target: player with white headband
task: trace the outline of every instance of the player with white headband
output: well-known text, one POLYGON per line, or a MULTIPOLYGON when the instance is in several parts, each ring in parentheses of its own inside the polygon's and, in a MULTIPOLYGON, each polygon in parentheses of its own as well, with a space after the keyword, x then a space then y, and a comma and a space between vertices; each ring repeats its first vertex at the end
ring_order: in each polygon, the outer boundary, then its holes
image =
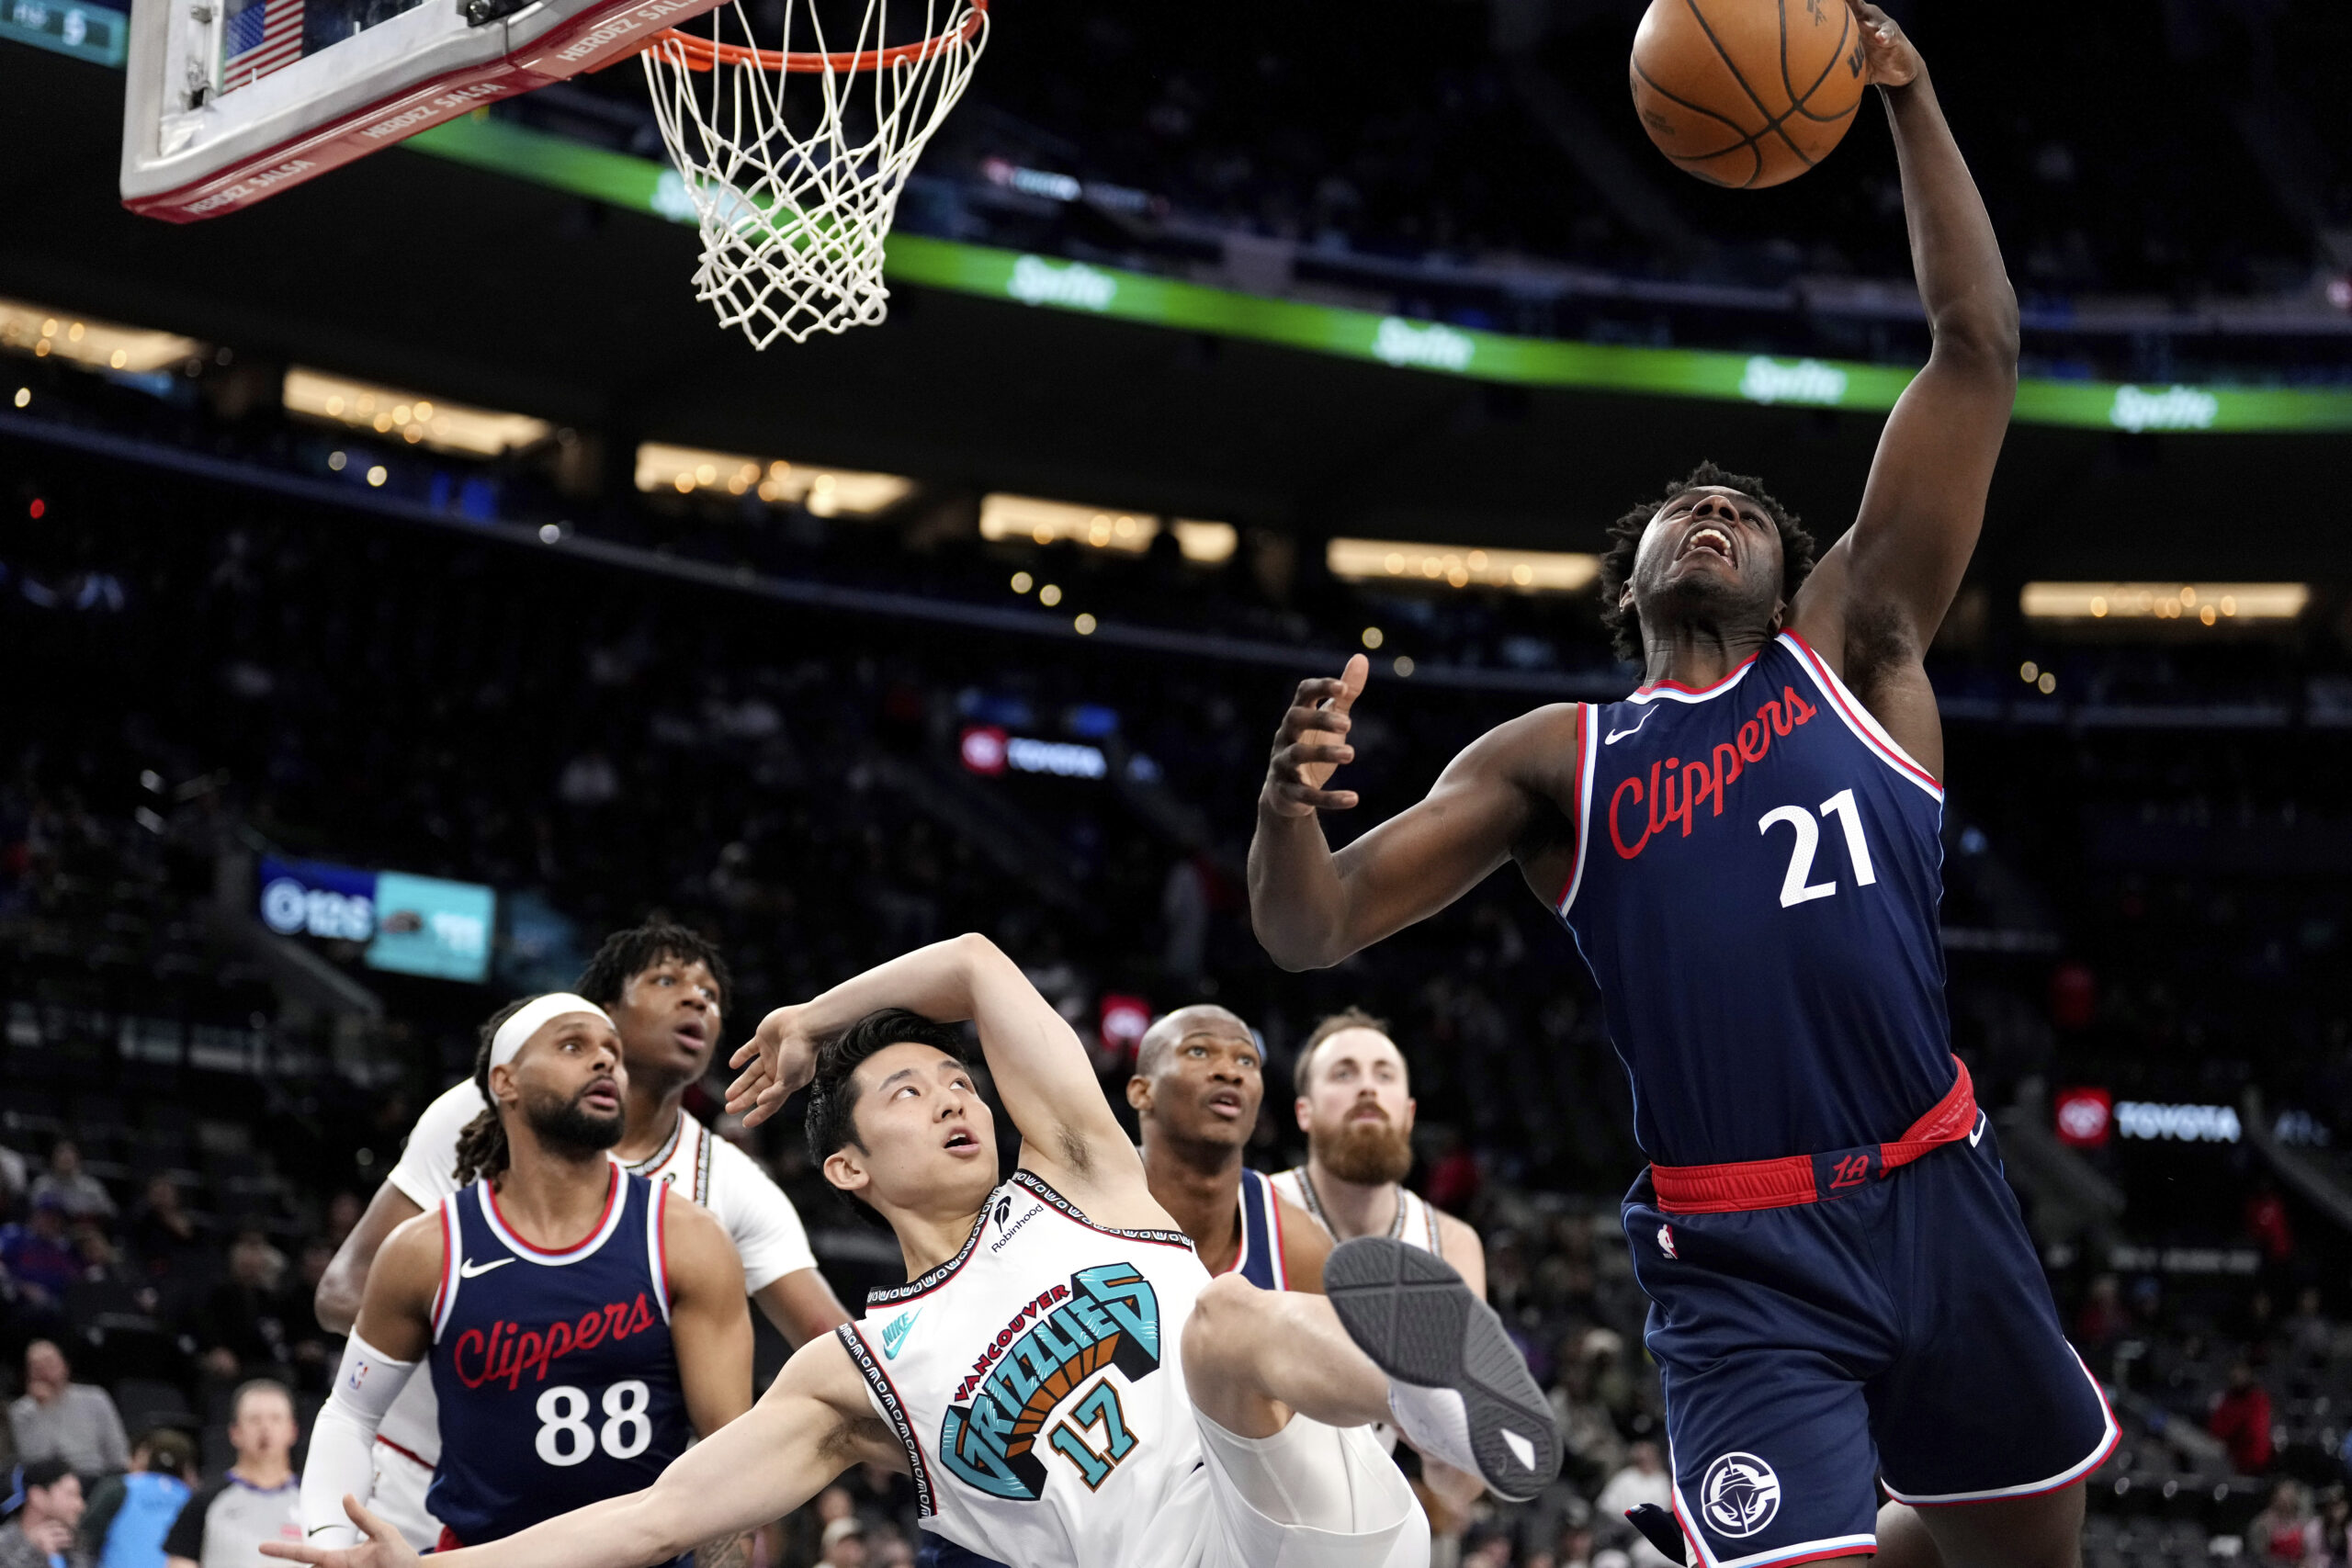
POLYGON ((623 1135, 627 1076, 613 1020, 585 997, 559 992, 509 1005, 485 1024, 473 1080, 488 1107, 459 1138, 456 1191, 394 1231, 376 1258, 334 1385, 315 1426, 302 1484, 301 1519, 308 1539, 331 1545, 354 1539, 342 1500, 374 1492, 378 1426, 424 1360, 438 1400, 442 1442, 425 1506, 440 1522, 439 1548, 497 1540, 575 1507, 643 1488, 688 1446, 741 1414, 750 1406, 752 1337, 739 1258, 717 1220, 668 1186, 628 1172, 608 1153, 623 1135))
MULTIPOLYGON (((755 1162, 683 1108, 684 1092, 707 1072, 731 987, 721 953, 696 932, 674 924, 653 922, 611 933, 580 976, 575 991, 604 1010, 619 1033, 625 1072, 626 1127, 614 1151, 632 1173, 672 1185, 716 1215, 741 1258, 743 1288, 792 1347, 825 1334, 849 1318, 816 1266, 804 1226, 791 1201, 755 1162)), ((403 1152, 319 1284, 315 1307, 322 1325, 347 1333, 357 1314, 371 1263, 395 1228, 457 1191, 459 1137, 487 1109, 483 1092, 470 1075, 436 1098, 416 1121, 403 1152)), ((374 1512, 391 1520, 420 1551, 435 1545, 442 1525, 425 1507, 424 1495, 441 1451, 431 1380, 417 1377, 385 1417, 375 1446, 374 1512)))

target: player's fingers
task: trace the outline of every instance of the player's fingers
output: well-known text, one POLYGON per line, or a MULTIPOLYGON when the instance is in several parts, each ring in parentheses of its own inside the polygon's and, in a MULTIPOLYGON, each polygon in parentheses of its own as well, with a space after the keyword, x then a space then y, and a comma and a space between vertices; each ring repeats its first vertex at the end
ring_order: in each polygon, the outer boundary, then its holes
POLYGON ((1317 677, 1301 681, 1293 705, 1294 708, 1315 708, 1339 696, 1342 688, 1342 681, 1329 677, 1317 677))
POLYGON ((1340 683, 1341 690, 1332 700, 1331 706, 1334 712, 1344 716, 1367 684, 1370 666, 1367 656, 1360 653, 1351 657, 1344 668, 1340 683))
POLYGON ((1354 791, 1332 791, 1298 786, 1290 792, 1289 798, 1319 810, 1339 811, 1351 809, 1358 804, 1359 796, 1354 791))
POLYGON ((1318 733, 1342 734, 1351 728, 1352 721, 1343 711, 1327 707, 1298 707, 1286 712, 1281 732, 1281 740, 1285 743, 1298 739, 1303 734, 1318 733))
POLYGON ((329 1562, 332 1554, 329 1550, 300 1543, 274 1540, 264 1540, 258 1544, 262 1554, 307 1564, 323 1565, 329 1562))
POLYGON ((1276 755, 1275 768, 1278 776, 1295 779, 1306 767, 1321 764, 1339 766, 1352 761, 1355 754, 1352 747, 1341 745, 1301 744, 1287 747, 1276 755))

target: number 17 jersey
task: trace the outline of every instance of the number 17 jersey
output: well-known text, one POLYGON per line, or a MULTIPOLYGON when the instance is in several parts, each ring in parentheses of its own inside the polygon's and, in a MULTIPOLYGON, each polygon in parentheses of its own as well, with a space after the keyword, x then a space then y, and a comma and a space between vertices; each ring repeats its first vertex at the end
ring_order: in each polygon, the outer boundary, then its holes
POLYGON ((1953 1085, 1939 931, 1942 793, 1934 778, 1902 750, 1800 637, 1783 632, 1752 660, 1704 691, 1662 683, 1582 714, 1576 864, 1556 908, 1600 986, 1610 1032, 1634 1082, 1636 1139, 1654 1164, 1704 1167, 1861 1146, 1897 1137, 1953 1085))

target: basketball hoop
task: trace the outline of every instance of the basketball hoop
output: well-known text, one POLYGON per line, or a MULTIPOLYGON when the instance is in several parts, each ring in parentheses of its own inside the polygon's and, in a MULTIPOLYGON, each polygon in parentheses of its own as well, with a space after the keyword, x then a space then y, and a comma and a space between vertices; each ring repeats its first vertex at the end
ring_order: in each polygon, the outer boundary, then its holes
POLYGON ((697 297, 714 304, 722 325, 741 327, 755 347, 882 321, 888 310, 883 254, 899 199, 914 163, 967 87, 987 39, 988 0, 899 0, 902 22, 919 13, 924 26, 912 40, 891 45, 891 0, 868 0, 854 38, 829 41, 813 0, 784 0, 781 47, 771 50, 728 38, 756 39, 742 0, 729 0, 710 15, 707 37, 665 29, 641 53, 658 123, 699 223, 704 253, 695 278, 697 297))

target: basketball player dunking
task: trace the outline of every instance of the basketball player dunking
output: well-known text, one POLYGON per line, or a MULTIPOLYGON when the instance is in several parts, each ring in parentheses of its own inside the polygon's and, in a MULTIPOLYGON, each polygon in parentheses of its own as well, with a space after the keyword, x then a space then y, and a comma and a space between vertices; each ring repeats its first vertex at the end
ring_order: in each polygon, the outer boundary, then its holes
POLYGON ((750 1406, 752 1337, 738 1258, 719 1224, 679 1191, 628 1172, 608 1152, 623 1134, 625 1082, 619 1037, 604 1011, 578 995, 558 993, 510 1005, 486 1025, 475 1078, 491 1108, 466 1129, 456 1192, 395 1231, 379 1253, 303 1472, 304 1535, 322 1546, 354 1540, 343 1503, 372 1488, 376 1428, 421 1361, 429 1360, 443 1440, 426 1506, 443 1525, 442 1550, 501 1540, 569 1509, 649 1485, 699 1432, 707 1438, 750 1406))
POLYGON ((1250 863, 1253 922, 1270 954, 1289 969, 1327 966, 1445 907, 1509 860, 1573 931, 1634 1085, 1638 1142, 1654 1162, 1624 1206, 1638 1275, 1654 1303, 1646 1342, 1663 1368, 1678 1512, 1697 1559, 1710 1568, 1860 1556, 1879 1549, 1875 1477, 1901 1502, 1888 1543, 1915 1552, 1922 1527, 1947 1562, 2068 1565, 2079 1562, 2080 1484, 2118 1436, 2098 1389, 2070 1351, 1966 1074, 1950 1053, 1939 930, 1942 733, 1922 660, 1972 554, 2014 395, 2018 318, 1991 224, 1916 50, 1883 11, 1857 3, 1870 69, 1892 121, 1932 355, 1889 419, 1853 527, 1812 567, 1812 541, 1757 482, 1705 468, 1623 521, 1602 574, 1606 611, 1646 671, 1623 703, 1544 708, 1497 728, 1455 759, 1423 802, 1332 853, 1317 814, 1356 805, 1329 776, 1353 757, 1345 737, 1367 666, 1303 684, 1276 740, 1250 863))
POLYGON ((1212 1276, 1236 1273, 1262 1289, 1319 1292, 1331 1241, 1296 1206, 1279 1196, 1268 1178, 1242 1164, 1244 1152, 1257 1123, 1264 1091, 1261 1055, 1255 1035, 1240 1018, 1222 1007, 1202 1005, 1180 1009, 1158 1020, 1142 1038, 1126 1097, 1138 1116, 1140 1148, 1149 1191, 1193 1241, 1201 1261, 1212 1276))
MULTIPOLYGON (((1085 1047, 1012 963, 986 940, 970 935, 907 954, 763 1021, 729 1101, 762 1120, 807 1083, 809 1145, 831 1183, 870 1205, 899 1236, 910 1282, 872 1295, 865 1317, 798 1351, 750 1415, 694 1448, 645 1493, 585 1509, 492 1546, 450 1553, 442 1568, 640 1568, 710 1534, 743 1530, 799 1506, 849 1465, 868 1461, 911 1472, 925 1529, 958 1546, 1024 1568, 1236 1568, 1263 1562, 1416 1568, 1427 1562, 1426 1525, 1403 1482, 1364 1428, 1394 1411, 1409 1434, 1452 1449, 1509 1496, 1531 1496, 1556 1472, 1559 1455, 1544 1397, 1494 1317, 1443 1266, 1385 1240, 1362 1240, 1332 1254, 1324 1297, 1258 1290, 1234 1275, 1212 1280, 1146 1185, 1140 1160, 1101 1091, 1085 1047), (1019 1168, 1001 1182, 992 1122, 949 1023, 973 1020, 1005 1111, 1022 1136, 1019 1168)), ((390 1527, 355 1508, 370 1540, 348 1551, 291 1546, 276 1554, 325 1568, 409 1568, 414 1552, 390 1527)))
MULTIPOLYGON (((616 1153, 633 1173, 673 1187, 716 1215, 741 1258, 745 1290, 795 1348, 849 1319, 816 1266, 803 1224, 789 1200, 755 1163, 683 1109, 684 1093, 707 1069, 722 1024, 729 982, 721 953, 695 932, 675 925, 652 922, 608 935, 580 977, 577 993, 605 1010, 620 1034, 626 1067, 627 1126, 616 1153)), ((356 1317, 372 1261, 392 1230, 455 1192, 460 1133, 486 1108, 481 1091, 470 1075, 442 1094, 418 1117, 401 1156, 318 1286, 316 1309, 323 1325, 346 1333, 356 1317)), ((433 1545, 442 1529, 424 1505, 441 1442, 430 1379, 415 1378, 387 1415, 378 1435, 373 1511, 393 1521, 420 1549, 433 1545)), ((732 1556, 706 1549, 707 1562, 732 1556)))

